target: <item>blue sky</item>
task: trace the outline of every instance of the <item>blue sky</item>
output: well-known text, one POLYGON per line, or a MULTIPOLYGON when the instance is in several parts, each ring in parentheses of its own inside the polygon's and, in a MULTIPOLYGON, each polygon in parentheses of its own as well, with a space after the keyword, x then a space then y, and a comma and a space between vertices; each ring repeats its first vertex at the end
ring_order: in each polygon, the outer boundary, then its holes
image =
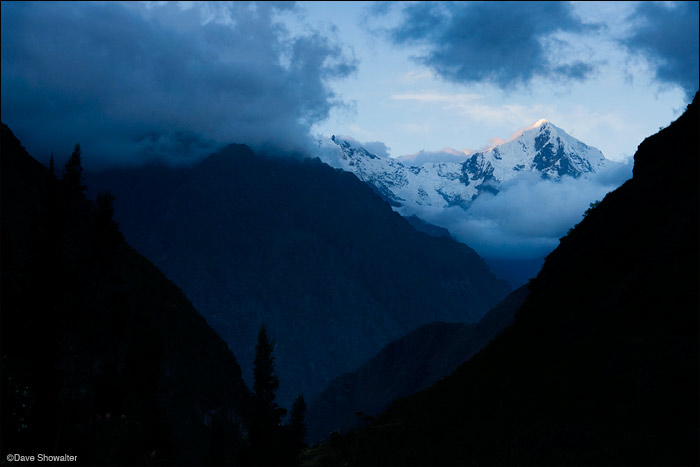
POLYGON ((340 134, 387 148, 392 157, 444 148, 479 149, 544 117, 616 161, 630 157, 644 138, 678 117, 698 87, 698 3, 568 2, 457 3, 287 2, 148 3, 48 3, 2 2, 2 118, 40 159, 53 150, 60 161, 79 140, 86 155, 86 165, 93 167, 165 159, 175 164, 201 158, 222 143, 237 142, 274 151, 305 151, 315 135, 340 134))

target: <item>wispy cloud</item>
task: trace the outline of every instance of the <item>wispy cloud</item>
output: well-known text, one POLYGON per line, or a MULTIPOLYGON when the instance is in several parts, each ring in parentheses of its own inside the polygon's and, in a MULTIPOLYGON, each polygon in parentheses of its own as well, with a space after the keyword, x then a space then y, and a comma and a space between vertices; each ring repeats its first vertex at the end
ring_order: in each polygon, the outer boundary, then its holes
POLYGON ((427 69, 421 69, 419 70, 415 70, 405 73, 399 77, 399 83, 408 83, 413 84, 425 81, 429 82, 435 80, 435 74, 431 70, 427 69))
POLYGON ((517 104, 495 105, 490 105, 485 102, 484 96, 478 94, 462 93, 446 93, 422 92, 420 93, 411 93, 395 94, 390 97, 395 100, 410 101, 430 105, 438 105, 443 109, 451 110, 476 121, 486 122, 514 127, 521 127, 553 113, 552 107, 541 105, 526 106, 517 104))
POLYGON ((396 94, 392 95, 392 99, 401 100, 411 100, 423 102, 433 102, 448 103, 458 105, 463 105, 484 98, 484 96, 477 94, 468 94, 460 93, 456 94, 434 93, 427 92, 425 93, 410 93, 396 94))

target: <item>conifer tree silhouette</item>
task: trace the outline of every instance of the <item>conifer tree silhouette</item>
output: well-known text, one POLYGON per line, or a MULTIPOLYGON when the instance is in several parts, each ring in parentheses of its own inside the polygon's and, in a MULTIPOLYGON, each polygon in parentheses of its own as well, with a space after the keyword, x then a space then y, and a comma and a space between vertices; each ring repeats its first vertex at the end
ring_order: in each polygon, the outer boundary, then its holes
POLYGON ((49 170, 52 177, 55 177, 55 162, 53 154, 53 152, 51 152, 49 163, 49 170))
POLYGON ((277 391, 279 387, 279 380, 274 371, 274 343, 269 339, 264 324, 259 331, 253 370, 254 384, 255 416, 250 428, 251 461, 258 465, 279 465, 287 463, 284 446, 284 433, 281 422, 287 410, 278 406, 275 400, 277 391))
POLYGON ((274 343, 269 339, 264 325, 262 325, 259 331, 254 362, 254 389, 256 401, 261 416, 264 417, 266 424, 270 427, 278 426, 286 412, 286 410, 278 406, 275 400, 277 391, 279 387, 279 380, 274 371, 274 358, 273 353, 274 347, 274 343))
POLYGON ((302 395, 300 394, 293 403, 290 414, 289 428, 290 434, 290 442, 293 454, 297 458, 306 445, 305 441, 306 433, 305 418, 307 407, 307 405, 302 395))
POLYGON ((67 196, 73 199, 81 197, 87 188, 83 182, 82 152, 79 143, 76 143, 74 150, 64 166, 63 177, 63 183, 67 196))

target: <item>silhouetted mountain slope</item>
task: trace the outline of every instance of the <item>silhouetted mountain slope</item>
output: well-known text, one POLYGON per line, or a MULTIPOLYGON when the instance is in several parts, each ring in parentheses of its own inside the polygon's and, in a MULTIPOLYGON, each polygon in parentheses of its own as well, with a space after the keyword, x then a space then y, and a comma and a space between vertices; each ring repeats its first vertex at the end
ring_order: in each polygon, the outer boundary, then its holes
POLYGON ((498 277, 505 279, 512 287, 516 288, 526 284, 532 279, 536 277, 540 270, 544 262, 544 258, 524 259, 490 258, 485 256, 484 260, 492 272, 498 277))
MULTIPOLYGON (((518 288, 524 285, 531 279, 535 277, 541 268, 545 258, 527 259, 508 259, 483 257, 484 260, 489 268, 496 276, 505 280, 514 288, 518 288)), ((448 229, 429 223, 414 215, 409 216, 405 216, 405 219, 417 230, 436 237, 444 237, 453 238, 448 229)))
POLYGON ((90 183, 113 191, 116 196, 115 214, 127 239, 178 284, 233 350, 242 365, 244 375, 249 375, 258 327, 264 322, 271 337, 276 341, 275 359, 280 379, 280 402, 287 407, 299 392, 311 399, 335 376, 357 367, 385 344, 429 321, 474 322, 509 291, 506 283, 495 278, 473 250, 448 238, 435 238, 416 231, 354 175, 331 168, 317 160, 293 160, 255 155, 247 146, 232 145, 189 168, 150 167, 115 170, 91 176, 90 183))
POLYGON ((512 322, 516 311, 522 304, 529 290, 524 286, 512 293, 490 311, 477 323, 470 324, 437 322, 424 325, 407 335, 390 343, 371 359, 357 370, 337 377, 311 404, 307 418, 307 430, 309 441, 314 442, 327 437, 333 430, 344 431, 355 427, 363 420, 356 414, 361 411, 364 418, 375 416, 396 400, 427 388, 440 379, 450 374, 461 364, 474 355, 512 322))
POLYGON ((412 227, 419 231, 423 232, 436 237, 444 237, 453 238, 448 229, 431 224, 418 217, 414 215, 404 217, 412 227))
POLYGON ((335 439, 309 453, 309 462, 352 465, 402 464, 407 465, 489 464, 624 465, 698 465, 699 365, 698 344, 699 322, 699 186, 698 96, 683 115, 669 127, 642 142, 635 157, 634 178, 609 195, 566 237, 546 261, 514 323, 482 351, 435 387, 393 405, 369 430, 335 439))
POLYGON ((241 432, 245 430, 249 395, 236 360, 221 338, 214 332, 177 287, 125 243, 107 215, 83 197, 68 199, 65 185, 28 154, 4 123, 0 161, 2 224, 1 268, 2 374, 2 460, 7 454, 38 455, 75 455, 79 465, 213 464, 235 462, 243 445, 241 432))

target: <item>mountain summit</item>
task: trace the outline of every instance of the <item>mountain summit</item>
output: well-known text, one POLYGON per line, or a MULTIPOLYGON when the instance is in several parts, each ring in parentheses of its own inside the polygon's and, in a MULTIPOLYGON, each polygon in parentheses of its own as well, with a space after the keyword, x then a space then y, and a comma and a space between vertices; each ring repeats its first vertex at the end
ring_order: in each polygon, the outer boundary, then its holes
POLYGON ((600 171, 609 162, 598 149, 589 146, 574 138, 558 127, 543 119, 510 141, 492 147, 482 152, 477 152, 462 164, 463 175, 482 184, 492 181, 503 182, 513 178, 522 171, 539 172, 544 178, 557 179, 567 175, 577 178, 585 174, 600 171))
POLYGON ((524 173, 536 173, 546 179, 559 180, 565 176, 576 178, 600 171, 614 163, 605 158, 600 151, 581 142, 547 120, 542 119, 521 133, 514 139, 473 154, 461 162, 429 162, 419 165, 411 165, 392 158, 380 157, 368 151, 357 143, 337 136, 318 142, 317 155, 325 162, 333 166, 353 173, 368 184, 395 207, 404 207, 411 212, 413 208, 422 206, 445 207, 458 206, 466 208, 483 192, 498 193, 501 183, 511 180, 524 173))

